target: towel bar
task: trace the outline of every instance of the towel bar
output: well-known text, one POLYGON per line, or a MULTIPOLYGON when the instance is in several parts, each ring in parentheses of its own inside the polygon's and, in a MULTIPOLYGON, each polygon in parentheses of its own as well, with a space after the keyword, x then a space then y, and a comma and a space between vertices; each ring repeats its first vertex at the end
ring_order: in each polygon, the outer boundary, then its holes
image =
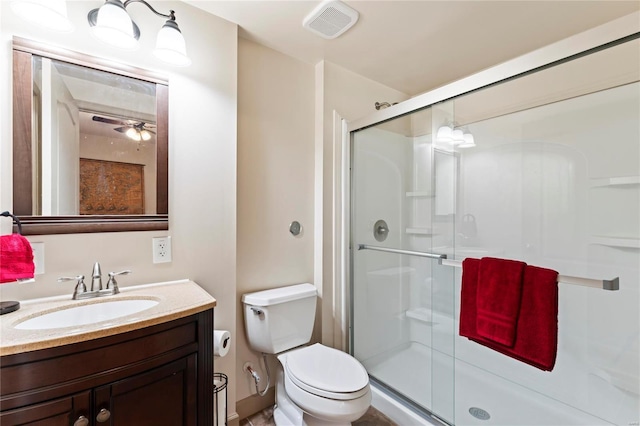
MULTIPOLYGON (((364 249, 408 255, 430 258, 434 259, 438 259, 439 263, 445 266, 450 266, 460 268, 462 267, 462 261, 447 259, 447 254, 441 254, 415 251, 374 246, 363 244, 358 244, 358 250, 364 250, 364 249)), ((609 280, 602 280, 562 275, 558 275, 558 283, 583 286, 611 291, 615 291, 619 290, 619 276, 609 280)))
MULTIPOLYGON (((557 283, 561 283, 595 288, 612 291, 616 291, 619 290, 619 277, 616 277, 610 280, 602 280, 578 277, 563 275, 558 275, 557 283)), ((462 261, 446 259, 441 262, 442 265, 462 268, 462 261)))
POLYGON ((16 216, 12 214, 8 211, 5 211, 0 213, 0 216, 7 217, 11 217, 16 224, 18 228, 18 233, 21 234, 22 234, 22 225, 20 219, 16 216))

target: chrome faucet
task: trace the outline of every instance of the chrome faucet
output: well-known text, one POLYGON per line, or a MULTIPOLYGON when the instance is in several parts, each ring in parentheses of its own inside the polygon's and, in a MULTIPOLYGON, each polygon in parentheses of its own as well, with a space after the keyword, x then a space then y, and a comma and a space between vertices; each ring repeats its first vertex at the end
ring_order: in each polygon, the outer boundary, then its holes
POLYGON ((120 293, 115 277, 119 275, 126 275, 131 273, 130 269, 118 272, 108 272, 109 279, 107 283, 106 288, 102 289, 102 281, 100 265, 96 262, 93 268, 91 289, 89 292, 84 282, 84 276, 80 275, 73 277, 62 277, 58 279, 58 282, 77 280, 77 283, 72 298, 73 300, 77 300, 112 295, 120 293))
POLYGON ((98 291, 102 290, 102 276, 101 271, 100 264, 96 261, 94 265, 92 274, 91 291, 98 291))

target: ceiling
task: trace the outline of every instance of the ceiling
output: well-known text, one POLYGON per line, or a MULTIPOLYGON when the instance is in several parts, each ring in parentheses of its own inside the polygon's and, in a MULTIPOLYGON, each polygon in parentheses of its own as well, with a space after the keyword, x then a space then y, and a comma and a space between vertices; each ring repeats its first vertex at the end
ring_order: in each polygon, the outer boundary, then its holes
POLYGON ((259 43, 310 64, 325 60, 411 96, 425 92, 624 15, 640 10, 640 2, 607 0, 572 1, 395 1, 361 1, 347 0, 343 2, 360 12, 359 21, 343 35, 333 40, 323 39, 302 28, 302 20, 321 2, 317 1, 255 0, 220 1, 200 0, 182 0, 187 3, 239 25, 240 37, 259 43))

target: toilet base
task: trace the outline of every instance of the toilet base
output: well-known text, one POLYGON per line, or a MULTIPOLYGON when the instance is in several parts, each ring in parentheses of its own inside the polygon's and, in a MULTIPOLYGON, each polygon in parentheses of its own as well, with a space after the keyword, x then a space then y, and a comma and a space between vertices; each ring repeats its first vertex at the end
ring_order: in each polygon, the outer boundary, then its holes
POLYGON ((311 417, 303 413, 302 423, 295 423, 290 420, 283 412, 279 410, 279 407, 276 407, 274 411, 274 419, 276 426, 339 426, 351 426, 351 423, 332 423, 322 420, 311 417))
POLYGON ((280 364, 277 369, 276 386, 276 405, 273 414, 276 426, 350 426, 351 422, 331 422, 313 417, 301 409, 290 399, 285 390, 284 379, 284 374, 280 364))

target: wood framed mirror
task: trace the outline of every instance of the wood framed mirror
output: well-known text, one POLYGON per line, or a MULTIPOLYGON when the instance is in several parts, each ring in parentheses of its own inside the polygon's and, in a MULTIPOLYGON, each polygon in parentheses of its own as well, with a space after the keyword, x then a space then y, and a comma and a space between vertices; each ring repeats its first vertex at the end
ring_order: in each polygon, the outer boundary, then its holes
POLYGON ((13 41, 13 212, 22 222, 23 235, 159 230, 168 230, 168 83, 166 79, 149 71, 118 64, 99 58, 45 45, 16 37, 13 41))

